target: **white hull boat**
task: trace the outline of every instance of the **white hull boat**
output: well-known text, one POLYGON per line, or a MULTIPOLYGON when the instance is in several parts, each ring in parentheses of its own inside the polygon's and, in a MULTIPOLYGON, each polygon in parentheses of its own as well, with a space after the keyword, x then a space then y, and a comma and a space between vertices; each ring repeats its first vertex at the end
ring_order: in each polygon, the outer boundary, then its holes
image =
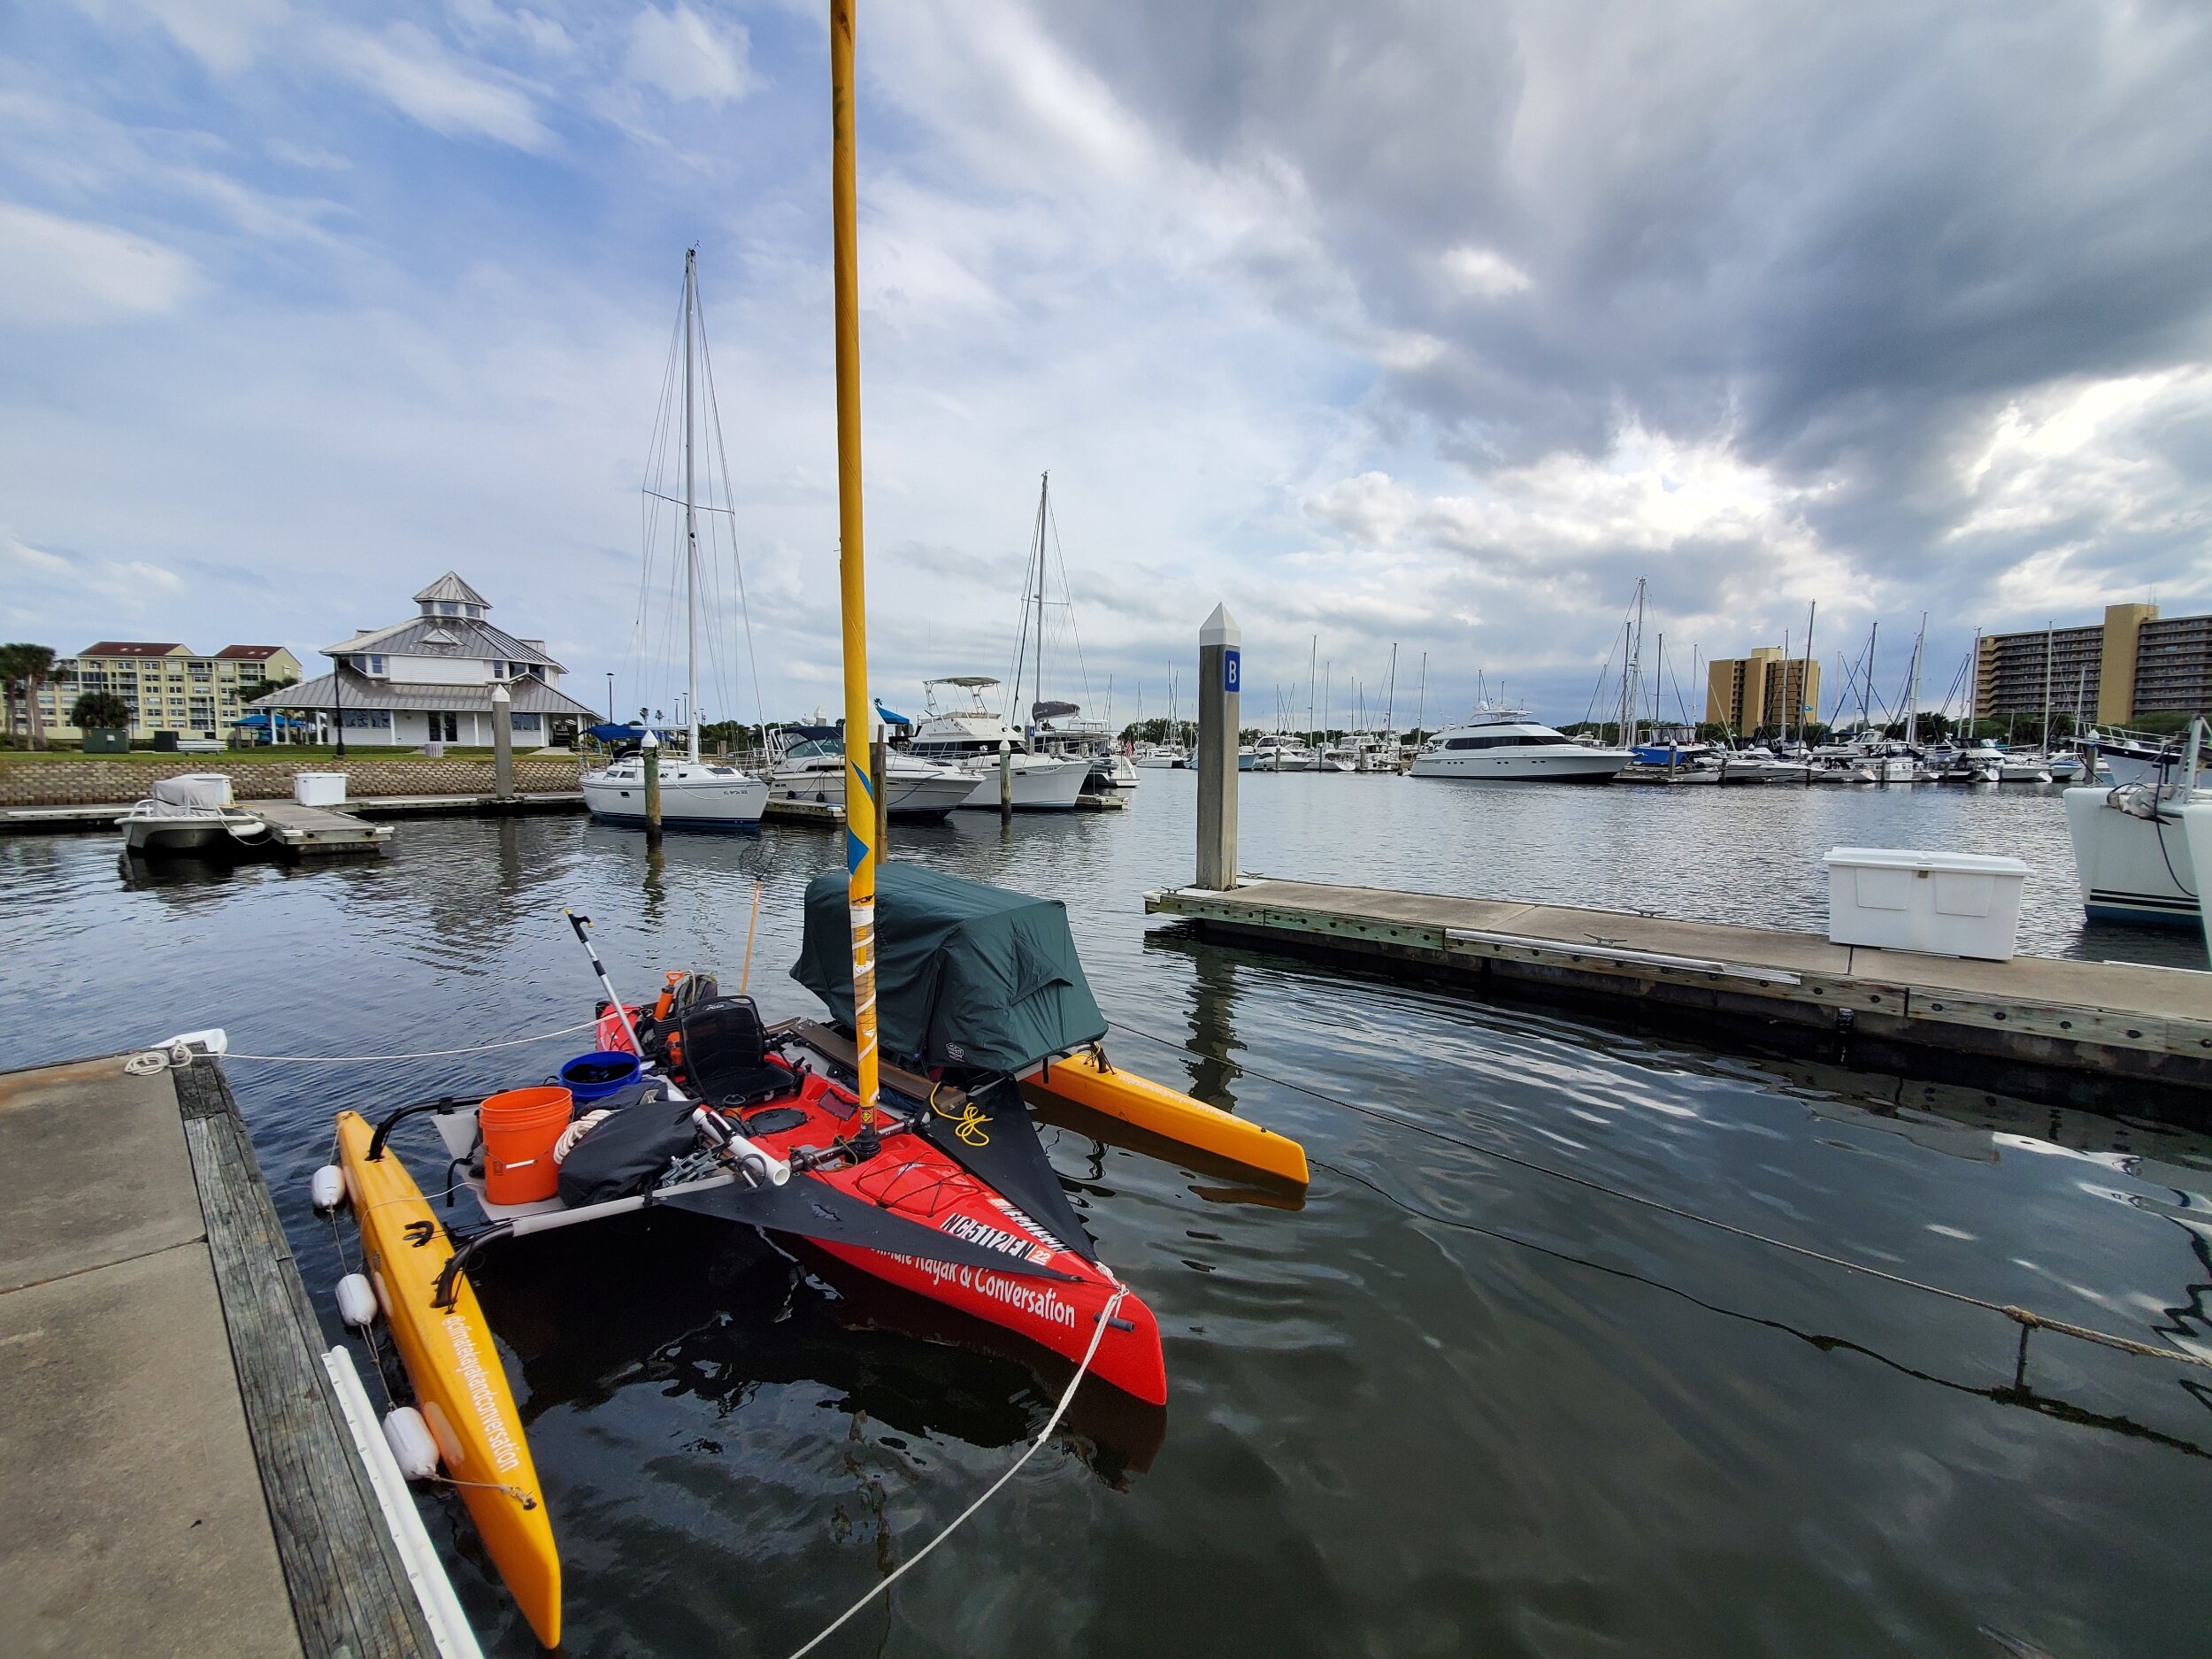
MULTIPOLYGON (((661 761, 658 774, 664 826, 701 829, 741 830, 757 828, 769 797, 768 783, 736 766, 671 757, 661 761)), ((601 821, 623 826, 644 826, 647 822, 643 759, 631 755, 580 780, 590 816, 601 821)))
POLYGON ((1134 759, 1134 766, 1139 769, 1164 770, 1168 769, 1189 769, 1188 753, 1181 744, 1159 744, 1139 751, 1134 759))
MULTIPOLYGON (((940 819, 964 803, 983 786, 976 774, 957 767, 933 764, 893 750, 886 757, 884 790, 888 817, 917 819, 940 819)), ((846 793, 846 760, 841 745, 828 740, 812 740, 787 749, 770 772, 769 793, 771 799, 822 803, 844 806, 846 793)))
POLYGON ((917 729, 907 753, 916 760, 961 770, 979 780, 973 794, 960 804, 966 810, 997 810, 1001 806, 1000 766, 1003 757, 1011 778, 1011 806, 1020 811, 1072 810, 1092 769, 1089 755, 1062 756, 1031 751, 1026 737, 984 703, 981 694, 1000 682, 988 676, 957 676, 924 682, 930 712, 917 729), (941 712, 936 708, 937 687, 951 686, 969 694, 968 706, 941 712))
POLYGON ((1580 745, 1555 729, 1532 721, 1525 710, 1479 710, 1471 722, 1440 731, 1426 741, 1409 767, 1410 775, 1473 781, 1609 783, 1633 761, 1632 750, 1580 745))
POLYGON ((115 820, 128 853, 151 855, 252 847, 265 843, 267 826, 260 818, 234 806, 230 777, 219 773, 182 775, 153 782, 148 795, 115 820))
POLYGON ((2185 749, 2175 750, 2165 770, 2181 772, 2172 781, 2069 788, 2062 795, 2085 910, 2092 919, 2206 928, 2205 875, 2212 872, 2204 857, 2212 845, 2212 789, 2200 788, 2198 759, 2207 725, 2201 719, 2192 724, 2185 749))

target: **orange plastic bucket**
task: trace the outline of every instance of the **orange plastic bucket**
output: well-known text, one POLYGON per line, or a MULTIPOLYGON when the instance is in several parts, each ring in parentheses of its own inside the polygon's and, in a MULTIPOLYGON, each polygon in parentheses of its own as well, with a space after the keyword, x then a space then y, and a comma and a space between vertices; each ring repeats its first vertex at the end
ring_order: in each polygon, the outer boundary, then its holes
POLYGON ((557 1195, 558 1171, 553 1157, 555 1144, 573 1117, 572 1093, 565 1087, 539 1086, 504 1092, 485 1099, 480 1110, 479 1123, 485 1147, 486 1198, 494 1204, 512 1205, 539 1202, 557 1195))

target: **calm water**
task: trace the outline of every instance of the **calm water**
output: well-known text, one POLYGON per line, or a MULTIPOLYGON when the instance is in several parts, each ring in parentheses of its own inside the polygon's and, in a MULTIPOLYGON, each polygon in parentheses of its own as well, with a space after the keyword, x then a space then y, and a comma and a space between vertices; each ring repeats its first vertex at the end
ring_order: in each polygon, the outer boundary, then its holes
MULTIPOLYGON (((1217 1181, 1050 1130, 1054 1158, 1113 1263, 1161 1316, 1172 1394, 1164 1415, 1099 1398, 977 1519, 829 1645, 833 1655, 2001 1654, 2131 1655, 2212 1651, 2212 1617, 2191 1586, 2212 1534, 2212 1375, 2039 1335, 2016 1389, 2013 1326, 1621 1203, 1244 1074, 1225 1061, 1847 1257, 2148 1340, 2212 1347, 2202 1304, 2212 1286, 2212 1143, 2177 1133, 1711 1050, 1193 943, 1142 919, 1141 889, 1188 879, 1192 778, 1150 772, 1126 817, 960 822, 895 834, 901 855, 1065 899, 1107 1012, 1174 1045, 1113 1037, 1117 1057, 1303 1138, 1317 1165, 1302 1209, 1240 1202, 1217 1181)), ((678 1216, 519 1245, 483 1276, 568 1563, 569 1654, 785 1655, 959 1510, 1043 1423, 1053 1386, 904 1302, 826 1286, 746 1235, 678 1216)), ((818 831, 672 841, 655 872, 634 835, 549 820, 402 825, 388 859, 352 868, 246 867, 127 887, 104 837, 0 841, 0 946, 10 962, 10 1063, 28 1064, 219 1022, 247 1053, 328 1055, 449 1048, 572 1023, 594 990, 560 910, 586 910, 620 984, 676 964, 739 972, 754 878, 766 881, 752 984, 772 1015, 818 1011, 790 979, 802 884, 838 855, 818 831)), ((1819 852, 1839 841, 1964 847, 2027 857, 2029 948, 2189 964, 2185 945, 2126 932, 2081 937, 2057 802, 1825 791, 1487 791, 1382 778, 1247 779, 1243 864, 1255 870, 1819 926, 1819 852)), ((237 1060, 231 1071, 318 1300, 341 1270, 303 1196, 334 1110, 535 1079, 572 1048, 566 1041, 501 1058, 308 1067, 237 1060)), ((424 1505, 490 1649, 534 1652, 452 1506, 424 1505)))

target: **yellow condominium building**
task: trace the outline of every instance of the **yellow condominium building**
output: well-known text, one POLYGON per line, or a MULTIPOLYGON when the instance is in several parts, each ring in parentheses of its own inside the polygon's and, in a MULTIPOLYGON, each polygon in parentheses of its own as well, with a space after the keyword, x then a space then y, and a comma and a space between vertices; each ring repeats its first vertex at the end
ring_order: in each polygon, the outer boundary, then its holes
POLYGON ((1714 658, 1709 667, 1706 722, 1722 725, 1740 734, 1764 732, 1795 731, 1819 717, 1820 664, 1794 657, 1786 658, 1780 647, 1755 648, 1747 658, 1714 658))
POLYGON ((68 717, 79 694, 97 689, 119 694, 132 711, 131 737, 146 741, 163 730, 194 738, 226 739, 249 701, 262 695, 269 681, 297 680, 303 665, 292 653, 280 646, 231 645, 211 656, 197 655, 180 643, 106 640, 87 647, 74 657, 57 659, 50 682, 40 690, 38 714, 48 738, 77 739, 81 734, 68 717))

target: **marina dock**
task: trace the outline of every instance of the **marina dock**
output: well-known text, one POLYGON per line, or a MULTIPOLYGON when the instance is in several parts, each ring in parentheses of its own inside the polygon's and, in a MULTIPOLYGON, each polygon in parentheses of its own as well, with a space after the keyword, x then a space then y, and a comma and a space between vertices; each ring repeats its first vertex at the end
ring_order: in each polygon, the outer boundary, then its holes
MULTIPOLYGON (((273 821, 297 813, 331 811, 339 816, 367 820, 450 817, 505 817, 583 811, 586 806, 580 790, 518 794, 505 797, 489 794, 378 796, 350 800, 339 810, 300 808, 295 803, 274 800, 244 802, 241 808, 273 821)), ((111 829, 116 819, 130 810, 129 803, 105 803, 0 807, 0 833, 78 833, 111 829)))
POLYGON ((1485 994, 1560 998, 1632 1012, 1666 1011, 1672 1024, 1700 1020, 1793 1051, 1811 1051, 1860 1069, 1968 1081, 2003 1092, 2089 1107, 2200 1120, 2212 1111, 2212 974, 2190 970, 2023 956, 2005 962, 1959 959, 1834 944, 1819 935, 1545 904, 1241 876, 1232 891, 1190 887, 1146 893, 1146 912, 1186 919, 1201 935, 1357 964, 1380 973, 1446 982, 1485 994))
POLYGON ((0 1075, 0 1479, 11 1497, 0 1514, 0 1627, 12 1654, 202 1655, 411 1659, 437 1651, 323 1373, 323 1339, 219 1063, 142 1077, 127 1075, 119 1056, 0 1075))

